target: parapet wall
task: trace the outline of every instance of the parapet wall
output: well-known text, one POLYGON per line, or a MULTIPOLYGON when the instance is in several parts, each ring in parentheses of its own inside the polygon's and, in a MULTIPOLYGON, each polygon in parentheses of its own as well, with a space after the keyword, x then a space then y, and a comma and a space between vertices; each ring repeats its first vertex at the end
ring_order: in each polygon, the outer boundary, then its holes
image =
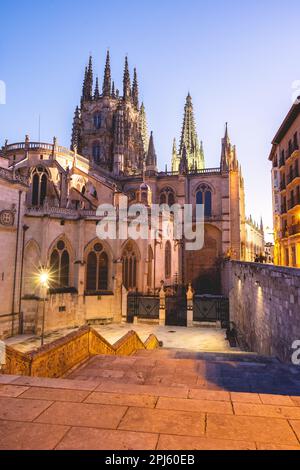
POLYGON ((290 362, 294 351, 292 347, 294 342, 300 339, 300 269, 280 267, 269 265, 231 261, 225 263, 222 274, 224 294, 230 297, 230 311, 231 321, 235 323, 239 334, 251 351, 264 355, 275 356, 285 362, 290 362))
POLYGON ((1 372, 10 375, 20 375, 37 377, 56 378, 62 377, 72 369, 91 357, 97 355, 109 355, 128 356, 133 354, 138 350, 146 349, 151 350, 159 347, 159 340, 152 334, 144 344, 135 331, 132 331, 119 340, 114 346, 108 342, 98 333, 92 328, 85 326, 63 338, 30 353, 21 353, 10 347, 6 347, 6 364, 1 372))

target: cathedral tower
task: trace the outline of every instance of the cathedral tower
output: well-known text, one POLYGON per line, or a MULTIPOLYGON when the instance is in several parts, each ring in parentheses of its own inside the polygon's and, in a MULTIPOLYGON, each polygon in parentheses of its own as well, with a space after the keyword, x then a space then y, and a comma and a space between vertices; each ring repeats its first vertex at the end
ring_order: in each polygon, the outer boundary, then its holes
POLYGON ((102 89, 100 93, 99 81, 97 77, 94 85, 94 74, 92 57, 90 57, 88 65, 85 70, 80 107, 76 108, 73 124, 71 150, 77 149, 78 153, 89 159, 92 165, 103 169, 116 175, 123 174, 141 174, 145 165, 149 139, 147 133, 146 113, 144 105, 139 106, 139 91, 137 73, 135 68, 132 86, 127 56, 125 60, 122 97, 115 88, 111 73, 110 55, 108 50, 106 59, 102 89))
POLYGON ((191 95, 188 94, 184 111, 184 117, 182 130, 179 151, 177 152, 176 143, 175 139, 173 144, 172 167, 172 171, 175 172, 179 171, 180 166, 186 165, 185 159, 186 160, 189 171, 197 170, 201 170, 205 168, 205 164, 203 146, 202 142, 200 143, 197 135, 194 116, 194 113, 191 95), (181 165, 182 158, 184 160, 181 165))

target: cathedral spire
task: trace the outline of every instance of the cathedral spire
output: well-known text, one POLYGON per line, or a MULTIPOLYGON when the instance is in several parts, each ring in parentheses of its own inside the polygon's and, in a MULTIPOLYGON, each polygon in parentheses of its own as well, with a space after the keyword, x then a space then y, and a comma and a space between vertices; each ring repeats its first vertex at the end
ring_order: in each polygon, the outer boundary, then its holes
POLYGON ((221 169, 226 170, 228 169, 230 165, 231 153, 231 146, 228 129, 228 124, 226 121, 225 128, 225 132, 224 137, 222 140, 221 162, 221 169))
POLYGON ((190 93, 188 93, 184 110, 184 116, 182 129, 179 150, 179 154, 173 147, 172 166, 172 171, 177 172, 179 169, 180 162, 183 156, 183 151, 185 147, 188 169, 192 170, 201 170, 205 168, 204 154, 203 147, 199 146, 199 141, 196 130, 192 100, 190 93))
POLYGON ((197 136, 195 128, 194 114, 192 100, 190 93, 189 92, 186 99, 186 103, 184 113, 184 118, 182 132, 180 145, 180 149, 181 153, 185 144, 187 151, 195 149, 197 140, 197 136))
POLYGON ((185 144, 184 144, 182 152, 182 154, 179 165, 179 173, 182 175, 186 175, 188 172, 189 168, 187 154, 187 148, 185 144))
POLYGON ((93 71, 92 58, 90 55, 89 61, 89 65, 85 69, 85 73, 82 91, 82 95, 81 102, 92 100, 93 94, 93 71))
POLYGON ((99 80, 97 76, 96 78, 96 82, 94 94, 94 99, 97 100, 100 98, 99 84, 99 80))
POLYGON ((157 170, 157 157, 154 144, 153 132, 151 132, 148 149, 146 161, 146 166, 148 169, 157 170))
POLYGON ((143 145, 144 152, 147 152, 148 148, 149 139, 148 137, 147 120, 145 108, 144 103, 143 102, 141 105, 140 111, 139 122, 139 126, 141 137, 142 137, 143 145))
POLYGON ((128 59, 126 55, 125 60, 124 76, 123 81, 123 98, 125 101, 130 100, 131 96, 131 87, 130 74, 129 72, 128 59))
POLYGON ((77 105, 74 115, 72 133, 71 145, 71 149, 72 151, 76 151, 81 152, 80 143, 81 120, 80 111, 78 106, 77 105))
POLYGON ((103 96, 110 96, 111 94, 111 71, 110 60, 110 56, 109 49, 107 52, 105 70, 104 74, 103 89, 103 96))
POLYGON ((90 56, 89 60, 89 64, 87 74, 87 97, 88 99, 92 99, 93 93, 93 69, 92 56, 90 56))
POLYGON ((263 233, 264 232, 264 228, 263 219, 261 216, 260 229, 260 231, 263 233))
POLYGON ((87 81, 88 69, 89 68, 85 67, 85 71, 83 83, 82 88, 82 92, 81 103, 86 99, 87 89, 87 81))
POLYGON ((139 92, 138 85, 137 72, 135 67, 134 70, 134 76, 132 90, 132 97, 134 106, 138 109, 139 107, 139 92))
POLYGON ((174 138, 173 143, 173 155, 176 154, 177 154, 177 149, 176 138, 174 138))

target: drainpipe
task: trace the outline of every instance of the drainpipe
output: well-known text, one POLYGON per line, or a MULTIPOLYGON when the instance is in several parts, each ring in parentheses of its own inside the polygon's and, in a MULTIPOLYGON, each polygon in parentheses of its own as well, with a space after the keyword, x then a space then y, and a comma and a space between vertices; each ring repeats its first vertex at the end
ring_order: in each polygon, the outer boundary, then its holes
POLYGON ((26 231, 30 228, 26 225, 23 225, 23 229, 22 246, 22 252, 21 265, 20 282, 19 301, 19 334, 23 334, 23 326, 21 320, 21 314, 22 316, 21 307, 22 299, 23 281, 24 261, 25 238, 26 231))
POLYGON ((12 328, 11 333, 13 337, 14 335, 15 313, 15 298, 16 290, 17 270, 18 255, 19 245, 20 221, 21 200, 22 193, 21 189, 19 192, 18 207, 17 227, 16 244, 15 258, 14 271, 13 289, 12 304, 12 328))

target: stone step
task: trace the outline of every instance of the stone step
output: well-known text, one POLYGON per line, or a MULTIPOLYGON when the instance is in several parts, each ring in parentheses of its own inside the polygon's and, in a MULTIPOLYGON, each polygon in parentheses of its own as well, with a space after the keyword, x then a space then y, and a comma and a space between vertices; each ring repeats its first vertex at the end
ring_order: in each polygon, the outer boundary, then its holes
POLYGON ((274 357, 261 356, 255 353, 244 352, 237 349, 227 353, 221 352, 197 352, 185 350, 171 349, 161 349, 153 351, 146 351, 142 350, 135 353, 135 357, 151 357, 157 359, 161 358, 164 359, 187 359, 214 362, 234 362, 266 364, 278 364, 280 363, 278 359, 274 357))

